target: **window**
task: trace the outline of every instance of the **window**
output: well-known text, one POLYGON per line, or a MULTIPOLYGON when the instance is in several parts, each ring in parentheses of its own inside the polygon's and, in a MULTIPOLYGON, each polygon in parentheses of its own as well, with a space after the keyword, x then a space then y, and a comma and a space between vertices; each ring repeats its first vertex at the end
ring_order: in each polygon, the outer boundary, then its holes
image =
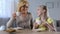
POLYGON ((11 17, 11 14, 14 10, 14 0, 0 0, 0 18, 4 18, 11 17))

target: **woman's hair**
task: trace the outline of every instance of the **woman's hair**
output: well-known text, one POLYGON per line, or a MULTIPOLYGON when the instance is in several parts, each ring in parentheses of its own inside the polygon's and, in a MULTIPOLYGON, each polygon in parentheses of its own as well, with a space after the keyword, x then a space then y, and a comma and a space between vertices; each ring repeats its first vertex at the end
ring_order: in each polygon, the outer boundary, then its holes
POLYGON ((29 4, 27 0, 20 0, 18 4, 17 11, 21 11, 20 12, 22 11, 20 10, 22 6, 26 5, 26 4, 30 5, 29 4))

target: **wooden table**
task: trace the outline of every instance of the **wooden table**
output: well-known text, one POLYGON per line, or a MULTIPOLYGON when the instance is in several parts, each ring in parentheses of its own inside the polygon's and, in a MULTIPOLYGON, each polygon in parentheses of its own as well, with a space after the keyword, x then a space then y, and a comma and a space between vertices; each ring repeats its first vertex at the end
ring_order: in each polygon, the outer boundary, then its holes
POLYGON ((24 33, 15 33, 18 34, 60 34, 59 32, 26 32, 24 33))
POLYGON ((18 30, 14 33, 17 34, 60 34, 60 32, 37 32, 30 30, 18 30))
POLYGON ((0 31, 0 34, 11 34, 8 32, 4 31, 0 31))
POLYGON ((60 34, 60 32, 36 32, 29 30, 18 30, 15 32, 10 33, 5 31, 0 31, 0 34, 60 34))

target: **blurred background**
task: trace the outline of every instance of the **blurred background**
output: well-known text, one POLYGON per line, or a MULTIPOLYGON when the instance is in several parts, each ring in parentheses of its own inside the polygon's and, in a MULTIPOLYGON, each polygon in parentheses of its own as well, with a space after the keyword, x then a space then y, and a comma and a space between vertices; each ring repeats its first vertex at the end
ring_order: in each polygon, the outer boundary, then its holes
MULTIPOLYGON (((46 5, 48 8, 48 16, 52 18, 53 20, 54 18, 54 21, 57 31, 60 31, 60 0, 28 0, 29 4, 30 4, 29 7, 29 12, 31 12, 33 16, 33 19, 37 18, 37 12, 36 14, 37 8, 37 6, 42 5, 46 5)), ((12 13, 16 11, 17 9, 17 5, 19 1, 20 0, 0 0, 0 25, 6 25, 7 22, 10 18, 12 13)))

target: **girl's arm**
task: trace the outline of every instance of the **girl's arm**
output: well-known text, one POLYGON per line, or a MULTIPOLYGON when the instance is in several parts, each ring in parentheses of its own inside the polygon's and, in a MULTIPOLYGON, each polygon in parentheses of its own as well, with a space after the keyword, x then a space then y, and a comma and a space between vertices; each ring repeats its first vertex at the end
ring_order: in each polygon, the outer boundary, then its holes
POLYGON ((53 31, 57 31, 56 30, 54 26, 53 23, 49 24, 50 23, 45 22, 47 27, 51 30, 53 31))

